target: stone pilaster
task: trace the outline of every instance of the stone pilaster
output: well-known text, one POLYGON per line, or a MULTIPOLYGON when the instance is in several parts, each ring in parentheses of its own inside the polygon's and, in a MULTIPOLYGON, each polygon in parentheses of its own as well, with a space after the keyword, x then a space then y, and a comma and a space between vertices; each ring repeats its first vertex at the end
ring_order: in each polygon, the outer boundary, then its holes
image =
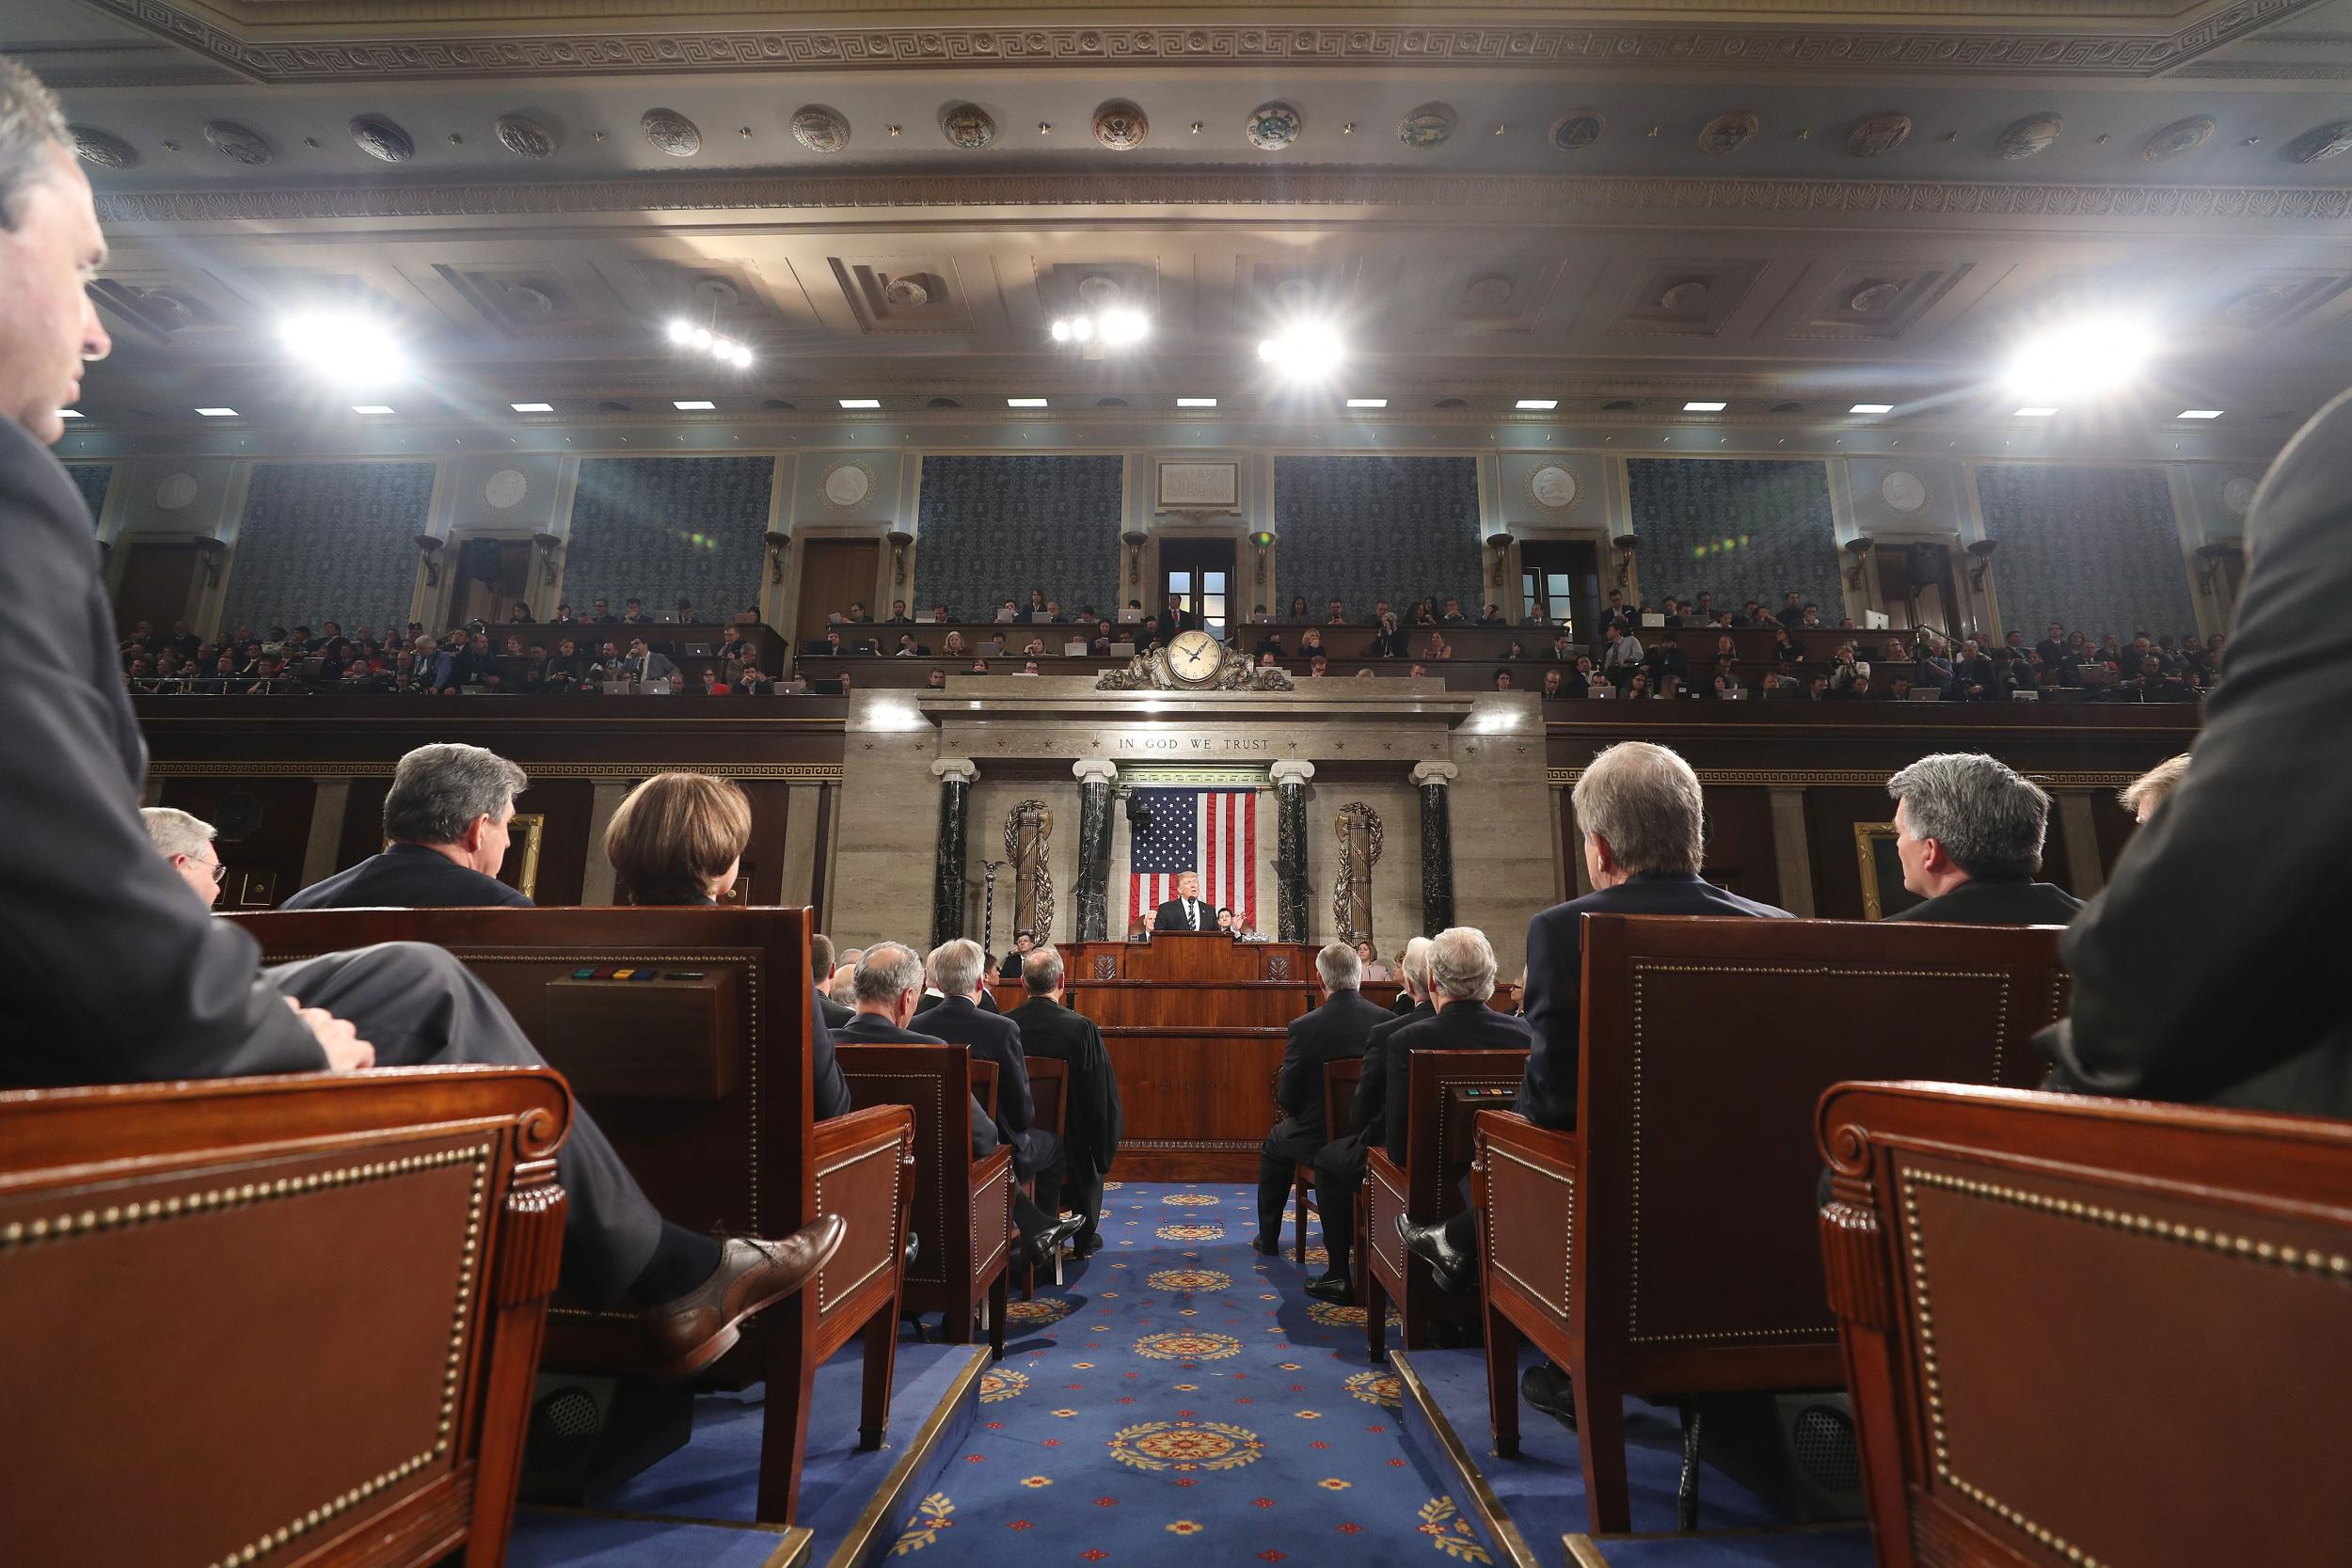
POLYGON ((1075 891, 1075 938, 1079 941, 1107 941, 1107 895, 1112 846, 1113 787, 1117 774, 1116 765, 1107 759, 1083 758, 1073 762, 1073 772, 1080 782, 1079 859, 1075 891))
POLYGON ((337 854, 345 821, 351 786, 350 778, 314 778, 314 805, 306 846, 299 887, 308 887, 337 871, 337 854))
POLYGON ((1282 942, 1309 941, 1308 845, 1304 791, 1315 770, 1313 763, 1295 757, 1275 760, 1269 771, 1278 798, 1278 937, 1282 942))
POLYGON ((939 819, 931 942, 934 946, 963 935, 964 911, 966 900, 966 847, 970 791, 978 770, 969 758, 948 757, 931 763, 931 771, 940 779, 939 819))
POLYGON ((593 781, 588 846, 580 902, 587 907, 612 905, 616 889, 616 871, 605 852, 605 836, 612 820, 632 784, 626 779, 601 779, 593 781))
POLYGON ((1454 764, 1438 761, 1424 761, 1416 765, 1410 776, 1420 791, 1422 841, 1421 876, 1424 936, 1434 936, 1454 924, 1454 880, 1448 785, 1460 770, 1454 764))

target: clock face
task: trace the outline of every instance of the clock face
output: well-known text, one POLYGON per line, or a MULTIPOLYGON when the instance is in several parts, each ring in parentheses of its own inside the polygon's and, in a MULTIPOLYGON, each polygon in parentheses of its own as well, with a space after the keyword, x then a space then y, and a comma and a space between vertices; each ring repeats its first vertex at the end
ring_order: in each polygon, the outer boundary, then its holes
POLYGON ((1214 680, 1221 670, 1223 656, 1222 646, 1205 630, 1194 629, 1183 632, 1168 645, 1168 662, 1171 678, 1182 686, 1203 686, 1214 680))

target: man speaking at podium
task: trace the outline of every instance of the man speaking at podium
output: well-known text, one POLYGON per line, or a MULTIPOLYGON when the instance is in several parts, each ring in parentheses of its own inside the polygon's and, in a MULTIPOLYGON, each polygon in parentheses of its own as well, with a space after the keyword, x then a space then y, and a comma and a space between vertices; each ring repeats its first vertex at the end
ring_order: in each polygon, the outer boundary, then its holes
POLYGON ((1187 870, 1179 875, 1177 885, 1177 896, 1157 906, 1153 927, 1154 932, 1212 930, 1216 929, 1214 913, 1200 898, 1200 880, 1197 872, 1187 870))

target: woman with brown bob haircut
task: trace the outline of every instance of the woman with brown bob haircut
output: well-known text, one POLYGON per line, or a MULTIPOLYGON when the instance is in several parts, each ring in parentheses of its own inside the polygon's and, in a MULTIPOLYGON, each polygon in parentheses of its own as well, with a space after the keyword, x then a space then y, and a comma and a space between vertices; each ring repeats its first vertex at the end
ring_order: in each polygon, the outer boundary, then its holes
POLYGON ((731 781, 691 772, 666 772, 647 779, 626 796, 607 828, 604 847, 631 905, 712 905, 732 891, 752 828, 751 805, 740 788, 731 781))

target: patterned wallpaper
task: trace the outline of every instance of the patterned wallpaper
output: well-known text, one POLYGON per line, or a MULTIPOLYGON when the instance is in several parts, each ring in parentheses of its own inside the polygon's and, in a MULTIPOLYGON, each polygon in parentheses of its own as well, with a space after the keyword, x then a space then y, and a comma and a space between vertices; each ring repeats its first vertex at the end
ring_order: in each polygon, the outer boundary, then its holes
POLYGON ((768 457, 590 458, 580 465, 560 587, 563 596, 582 610, 601 595, 619 615, 628 597, 641 598, 649 615, 672 614, 680 597, 691 600, 698 616, 719 618, 757 604, 760 595, 767 528, 777 460, 768 457))
POLYGON ((1653 607, 1669 594, 1686 600, 1704 589, 1719 607, 1736 610, 1750 597, 1776 610, 1790 590, 1820 606, 1823 622, 1834 626, 1844 612, 1838 558, 1826 464, 1819 461, 1631 459, 1628 464, 1630 514, 1640 543, 1638 566, 1643 600, 1653 607))
POLYGON ((1458 597, 1469 614, 1484 603, 1476 460, 1469 456, 1394 457, 1344 455, 1277 457, 1274 475, 1274 515, 1279 546, 1278 593, 1283 608, 1294 595, 1305 595, 1320 620, 1326 601, 1338 596, 1351 621, 1366 621, 1378 599, 1387 598, 1401 611, 1422 596, 1458 597))
POLYGON ((1118 596, 1124 475, 1123 459, 1116 456, 926 456, 922 462, 914 603, 925 607, 946 602, 956 618, 985 619, 1007 598, 1024 606, 1033 587, 1072 611, 1084 603, 1106 609, 1118 596))
POLYGON ((2184 565, 2168 478, 2162 468, 1991 464, 1977 469, 1977 486, 1987 534, 2000 543, 1993 565, 2004 630, 2020 629, 2035 641, 2053 620, 2097 636, 2112 630, 2127 642, 2140 631, 2155 636, 2191 631, 2197 624, 2187 568, 2184 565))
POLYGON ((67 464, 66 468, 87 507, 94 526, 102 515, 115 467, 109 464, 67 464))
POLYGON ((436 467, 424 462, 261 463, 253 469, 232 558, 220 624, 223 627, 310 625, 336 618, 347 630, 405 624, 420 556, 411 539, 428 526, 436 467))

